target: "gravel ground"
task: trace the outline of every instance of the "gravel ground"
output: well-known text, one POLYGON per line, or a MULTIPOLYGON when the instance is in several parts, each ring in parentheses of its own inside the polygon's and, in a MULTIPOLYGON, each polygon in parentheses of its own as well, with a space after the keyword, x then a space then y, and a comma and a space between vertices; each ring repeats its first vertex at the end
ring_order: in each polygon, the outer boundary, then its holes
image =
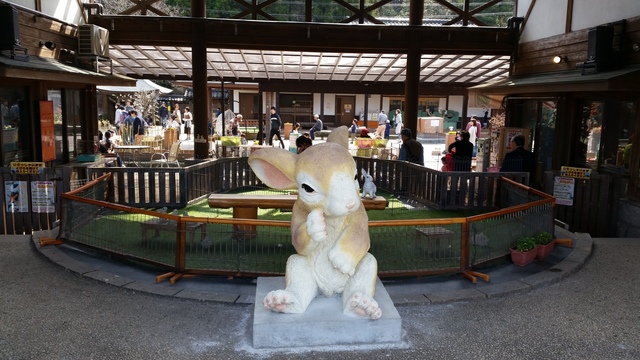
POLYGON ((580 270, 558 283, 525 293, 509 295, 501 298, 439 305, 407 306, 398 308, 403 320, 404 341, 397 346, 379 345, 334 347, 330 349, 256 350, 251 347, 252 307, 185 300, 139 293, 82 278, 52 263, 37 252, 29 240, 0 239, 0 359, 290 359, 299 358, 330 359, 634 359, 640 359, 640 279, 635 258, 640 254, 640 239, 595 239, 593 255, 580 270))

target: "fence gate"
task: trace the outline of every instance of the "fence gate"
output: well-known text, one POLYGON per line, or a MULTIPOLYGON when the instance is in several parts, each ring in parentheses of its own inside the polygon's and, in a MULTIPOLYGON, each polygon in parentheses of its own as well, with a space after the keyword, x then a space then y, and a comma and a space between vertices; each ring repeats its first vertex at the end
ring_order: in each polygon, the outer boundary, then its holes
POLYGON ((42 174, 32 175, 24 175, 13 173, 9 167, 1 167, 0 172, 1 181, 0 192, 2 196, 2 222, 0 226, 0 233, 6 235, 17 235, 30 234, 34 231, 51 229, 59 218, 60 208, 59 195, 70 190, 71 186, 71 174, 72 170, 70 167, 44 168, 42 174))
MULTIPOLYGON (((569 230, 573 232, 583 232, 595 237, 606 237, 615 236, 622 182, 619 176, 592 174, 590 179, 575 179, 573 206, 556 205, 556 211, 555 218, 569 225, 569 230)), ((545 192, 552 195, 554 191, 554 176, 560 176, 560 171, 547 171, 545 175, 545 192)))

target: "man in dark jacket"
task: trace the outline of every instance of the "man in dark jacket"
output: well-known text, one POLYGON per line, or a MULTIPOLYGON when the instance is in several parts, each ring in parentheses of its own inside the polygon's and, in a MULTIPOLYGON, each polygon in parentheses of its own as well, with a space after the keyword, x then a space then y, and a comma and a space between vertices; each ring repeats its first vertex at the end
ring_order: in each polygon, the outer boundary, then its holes
POLYGON ((145 128, 144 123, 141 118, 137 116, 137 111, 135 110, 131 110, 130 115, 133 119, 133 143, 136 143, 136 137, 139 136, 143 136, 145 131, 145 128))
POLYGON ((400 150, 399 160, 408 161, 420 165, 424 166, 424 152, 422 144, 416 140, 412 138, 412 134, 411 129, 405 128, 401 130, 402 146, 400 150))
POLYGON ((516 148, 507 154, 506 154, 499 172, 529 172, 530 176, 530 183, 533 178, 535 173, 535 160, 532 153, 524 148, 525 138, 523 135, 516 135, 511 140, 511 146, 516 148))
POLYGON ((280 146, 284 149, 285 148, 284 143, 281 137, 280 133, 280 129, 282 126, 282 122, 280 117, 277 113, 275 107, 271 107, 270 114, 271 112, 270 119, 270 130, 271 128, 269 139, 269 145, 272 145, 273 137, 275 134, 282 145, 280 146))
POLYGON ((165 102, 162 102, 158 110, 158 115, 161 119, 161 121, 163 128, 166 128, 167 122, 168 116, 169 118, 169 113, 165 102))

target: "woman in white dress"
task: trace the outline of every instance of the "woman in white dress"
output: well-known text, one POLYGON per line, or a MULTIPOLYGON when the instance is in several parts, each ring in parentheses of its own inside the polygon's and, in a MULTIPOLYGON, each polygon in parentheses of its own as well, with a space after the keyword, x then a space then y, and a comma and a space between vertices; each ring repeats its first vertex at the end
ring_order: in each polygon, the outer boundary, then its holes
POLYGON ((401 131, 404 125, 403 124, 402 113, 400 109, 397 109, 396 112, 395 120, 396 124, 396 130, 395 128, 396 134, 399 137, 401 131))
POLYGON ((476 157, 477 151, 477 126, 476 121, 478 120, 473 119, 470 121, 471 125, 468 130, 470 137, 469 142, 473 143, 473 157, 476 157))
POLYGON ((183 117, 184 123, 185 125, 184 132, 187 136, 187 140, 189 140, 191 136, 192 131, 192 123, 193 117, 192 119, 192 114, 190 111, 189 107, 185 107, 185 112, 184 110, 183 117))

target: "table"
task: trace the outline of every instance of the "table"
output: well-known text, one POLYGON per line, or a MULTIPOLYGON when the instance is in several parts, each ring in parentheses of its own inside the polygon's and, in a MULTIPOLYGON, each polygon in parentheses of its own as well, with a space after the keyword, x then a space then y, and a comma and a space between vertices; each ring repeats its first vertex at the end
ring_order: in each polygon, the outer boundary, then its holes
POLYGON ((150 153, 151 147, 146 145, 123 145, 115 148, 115 152, 121 155, 123 162, 131 162, 137 167, 139 166, 137 156, 143 153, 150 153))
MULTIPOLYGON (((231 194, 222 194, 214 193, 209 196, 208 203, 211 208, 233 208, 233 218, 252 219, 257 219, 258 208, 263 208, 292 209, 294 204, 298 197, 297 195, 253 195, 231 194)), ((367 198, 361 200, 366 210, 384 210, 387 205, 387 200, 381 196, 377 196, 373 199, 367 198)), ((256 235, 256 230, 254 225, 234 225, 234 233, 247 237, 256 235)))
MULTIPOLYGON (((157 239, 160 230, 166 231, 174 233, 177 229, 177 225, 176 221, 159 218, 155 218, 146 221, 141 224, 141 238, 143 244, 147 242, 147 233, 150 229, 154 231, 154 235, 157 239)), ((192 244, 195 244, 196 238, 196 230, 200 230, 200 242, 202 242, 206 235, 206 228, 205 223, 186 222, 186 232, 191 235, 191 240, 192 244)))
POLYGON ((415 243, 416 248, 420 247, 423 237, 427 242, 427 254, 435 254, 438 258, 438 251, 440 248, 440 243, 442 239, 446 246, 443 253, 445 253, 447 257, 451 256, 453 251, 452 246, 454 232, 442 227, 420 227, 415 229, 416 232, 415 243))

